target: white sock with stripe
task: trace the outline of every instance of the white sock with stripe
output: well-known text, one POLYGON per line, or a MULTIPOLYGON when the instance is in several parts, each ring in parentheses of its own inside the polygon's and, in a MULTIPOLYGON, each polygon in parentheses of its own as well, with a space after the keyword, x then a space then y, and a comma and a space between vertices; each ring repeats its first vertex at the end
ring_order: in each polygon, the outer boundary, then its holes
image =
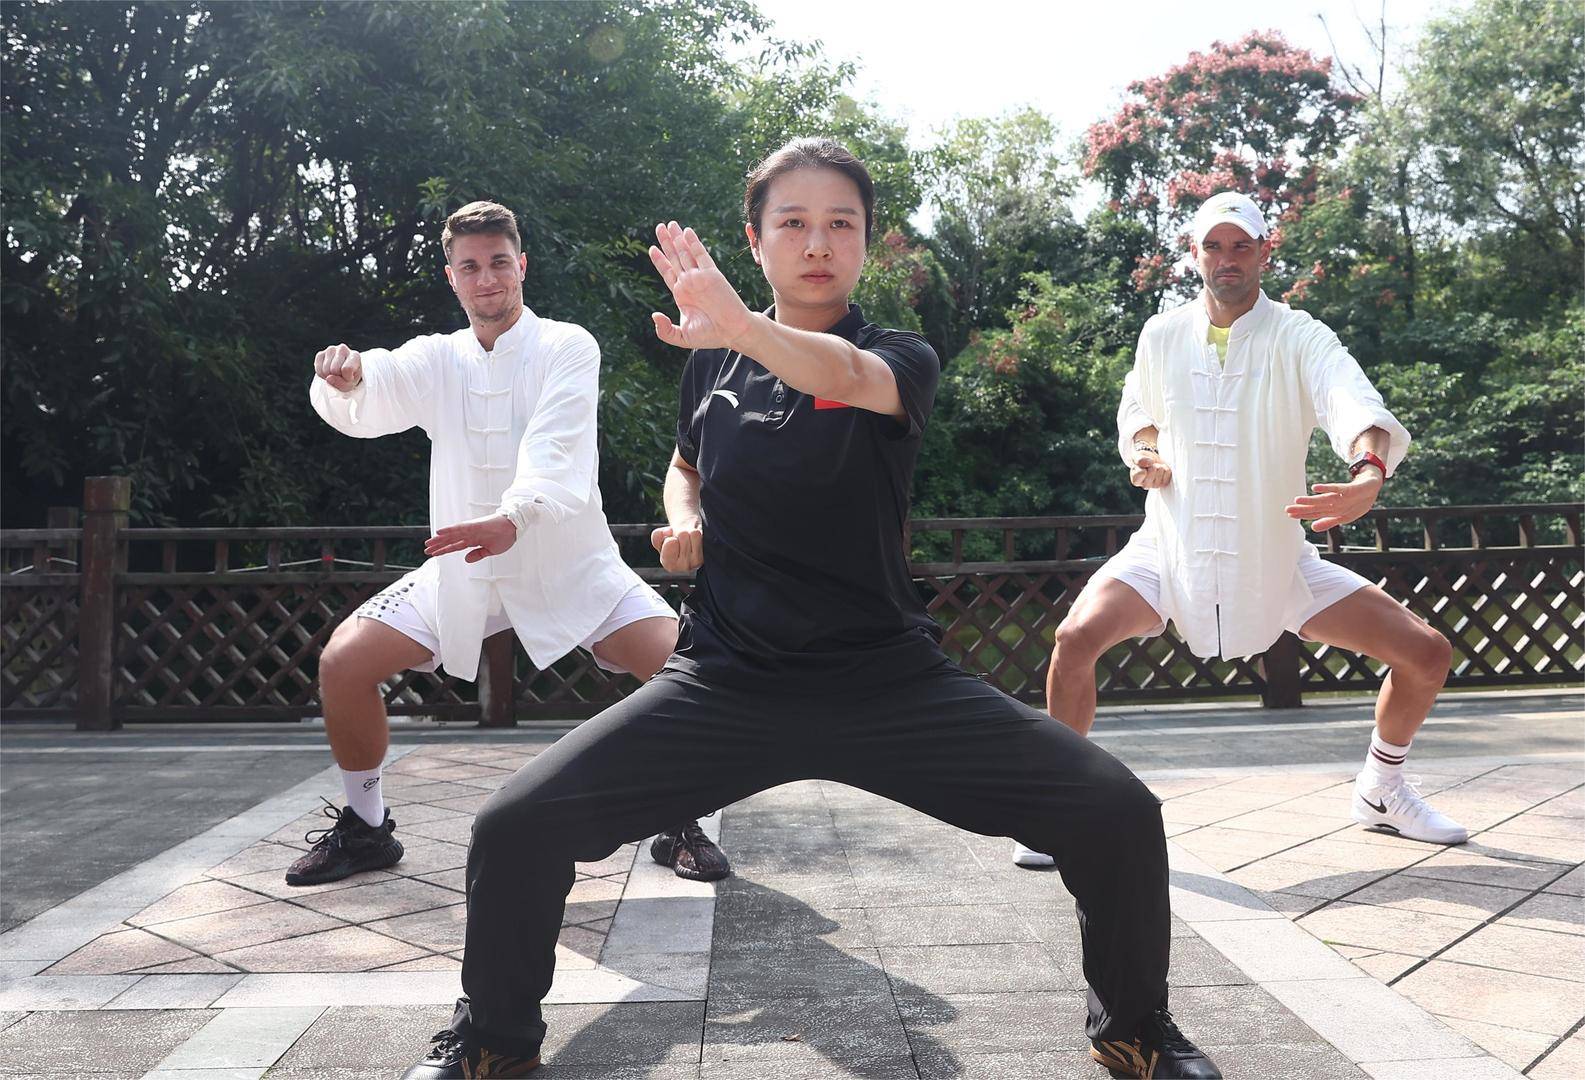
POLYGON ((1364 769, 1360 775, 1359 782, 1362 788, 1370 789, 1395 784, 1402 778, 1404 762, 1411 744, 1398 745, 1388 742, 1382 738, 1379 731, 1373 731, 1364 769))

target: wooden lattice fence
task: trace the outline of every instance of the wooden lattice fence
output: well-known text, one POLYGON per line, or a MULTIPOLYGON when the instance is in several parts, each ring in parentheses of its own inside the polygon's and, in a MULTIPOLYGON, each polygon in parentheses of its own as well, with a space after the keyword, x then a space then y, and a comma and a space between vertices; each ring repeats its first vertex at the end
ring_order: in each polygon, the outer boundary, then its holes
MULTIPOLYGON (((92 729, 143 720, 290 720, 319 713, 315 682, 318 652, 337 624, 364 599, 422 560, 423 527, 240 529, 155 529, 126 527, 126 481, 89 481, 80 528, 73 510, 52 516, 50 529, 0 532, 0 706, 6 719, 69 717, 92 729)), ((1450 686, 1508 686, 1577 680, 1585 670, 1585 612, 1578 504, 1380 509, 1358 524, 1329 534, 1326 554, 1376 581, 1451 639, 1456 648, 1450 686)), ((907 540, 919 589, 953 656, 1021 699, 1042 702, 1052 633, 1091 574, 1139 526, 1138 516, 914 520, 907 540)), ((1303 692, 1369 689, 1384 673, 1357 655, 1285 638, 1261 657, 1229 662, 1196 658, 1170 629, 1159 638, 1126 642, 1104 656, 1097 674, 1103 701, 1160 701, 1257 694, 1269 705, 1297 705, 1303 692)), ((489 639, 477 686, 437 674, 407 673, 385 689, 391 712, 510 723, 514 718, 587 717, 630 691, 634 681, 602 671, 580 650, 545 670, 533 669, 508 633, 489 639)), ((675 606, 691 582, 655 567, 646 524, 612 526, 625 557, 675 606)))
POLYGON ((49 529, 27 530, 25 537, 6 538, 0 546, 0 671, 0 709, 9 715, 13 702, 21 701, 28 710, 67 716, 78 709, 79 539, 75 511, 52 511, 49 529))

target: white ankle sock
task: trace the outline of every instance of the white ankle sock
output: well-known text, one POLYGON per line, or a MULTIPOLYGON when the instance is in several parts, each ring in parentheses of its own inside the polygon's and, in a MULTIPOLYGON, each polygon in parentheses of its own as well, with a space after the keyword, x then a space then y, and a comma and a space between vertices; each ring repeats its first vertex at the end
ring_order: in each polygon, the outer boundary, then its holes
POLYGON ((1410 744, 1399 745, 1388 742, 1382 738, 1378 731, 1374 731, 1362 776, 1368 787, 1377 787, 1396 782, 1402 777, 1405 758, 1410 748, 1410 744))
POLYGON ((381 788, 382 769, 376 768, 371 770, 358 771, 340 770, 348 805, 369 825, 378 827, 384 823, 385 807, 381 788))

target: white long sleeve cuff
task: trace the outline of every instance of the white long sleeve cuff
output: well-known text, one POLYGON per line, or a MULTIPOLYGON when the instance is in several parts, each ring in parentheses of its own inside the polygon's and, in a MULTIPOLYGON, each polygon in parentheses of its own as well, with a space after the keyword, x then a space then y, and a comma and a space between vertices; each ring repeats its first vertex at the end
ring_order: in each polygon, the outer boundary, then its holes
POLYGON ((363 380, 351 391, 341 391, 332 387, 323 379, 316 375, 310 379, 310 399, 312 407, 325 421, 345 433, 354 434, 346 429, 357 426, 367 393, 367 380, 363 380))
POLYGON ((348 418, 350 423, 355 426, 359 425, 367 393, 368 382, 361 378, 359 382, 351 391, 344 391, 338 390, 326 384, 326 388, 337 401, 346 403, 348 418))
POLYGON ((1118 428, 1118 450, 1123 463, 1131 467, 1133 462, 1132 449, 1135 436, 1143 429, 1156 426, 1156 422, 1144 409, 1138 398, 1136 377, 1131 373, 1125 381, 1124 391, 1119 406, 1117 418, 1118 428))
POLYGON ((1334 402, 1334 410, 1328 434, 1335 453, 1346 462, 1354 458, 1353 447, 1359 436, 1372 428, 1380 428, 1389 434, 1389 446, 1385 458, 1388 474, 1395 475, 1407 453, 1411 440, 1410 432, 1384 407, 1367 402, 1353 401, 1340 406, 1334 402))
POLYGON ((526 499, 522 498, 509 498, 502 503, 497 512, 512 522, 516 529, 519 538, 525 529, 539 517, 543 498, 526 499))

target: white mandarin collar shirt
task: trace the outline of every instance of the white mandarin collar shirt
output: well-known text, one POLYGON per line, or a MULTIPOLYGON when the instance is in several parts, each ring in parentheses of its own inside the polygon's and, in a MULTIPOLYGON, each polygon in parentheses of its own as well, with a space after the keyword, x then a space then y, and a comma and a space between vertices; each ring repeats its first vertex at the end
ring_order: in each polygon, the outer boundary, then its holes
POLYGON ((504 608, 534 665, 544 669, 580 643, 600 625, 632 583, 604 516, 597 483, 596 416, 600 355, 595 339, 580 326, 539 318, 526 308, 518 320, 487 352, 470 329, 415 338, 394 350, 374 349, 363 353, 363 382, 345 394, 315 377, 309 390, 313 407, 326 422, 351 437, 371 438, 420 426, 431 439, 430 514, 432 530, 500 512, 518 527, 518 540, 507 553, 468 564, 462 551, 427 561, 419 572, 439 575, 439 659, 448 673, 470 681, 476 677, 486 615, 504 608))
POLYGON ((1263 652, 1312 598, 1297 565, 1305 544, 1303 524, 1287 517, 1283 508, 1306 491, 1305 464, 1312 430, 1324 428, 1334 451, 1346 461, 1355 438, 1373 426, 1389 432, 1388 470, 1396 473, 1411 439, 1334 333, 1310 315, 1271 300, 1262 292, 1254 307, 1232 324, 1225 363, 1206 337, 1210 323, 1203 297, 1151 318, 1143 330, 1118 412, 1119 451, 1130 462, 1134 434, 1145 427, 1157 427, 1160 453, 1174 472, 1170 486, 1148 492, 1143 533, 1154 537, 1160 554, 1163 610, 1196 656, 1234 658, 1263 652))

